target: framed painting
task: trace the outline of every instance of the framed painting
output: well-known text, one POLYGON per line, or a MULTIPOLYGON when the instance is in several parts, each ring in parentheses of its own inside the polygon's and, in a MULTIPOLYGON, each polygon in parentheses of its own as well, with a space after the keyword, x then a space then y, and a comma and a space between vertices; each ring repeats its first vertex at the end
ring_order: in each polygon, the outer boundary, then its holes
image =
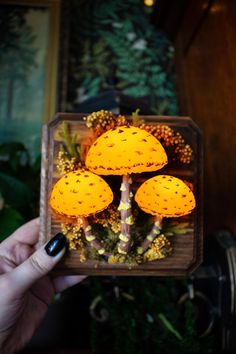
POLYGON ((55 113, 57 98, 57 82, 59 39, 60 7, 60 0, 42 0, 38 1, 30 0, 0 0, 1 21, 0 82, 0 143, 15 141, 23 142, 29 150, 33 157, 40 153, 41 137, 41 126, 55 113))

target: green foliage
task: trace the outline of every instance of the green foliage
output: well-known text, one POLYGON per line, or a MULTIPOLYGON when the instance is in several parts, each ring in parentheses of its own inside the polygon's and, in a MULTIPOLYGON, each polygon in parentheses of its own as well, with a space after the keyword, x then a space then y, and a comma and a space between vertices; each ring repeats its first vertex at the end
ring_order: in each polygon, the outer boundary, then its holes
POLYGON ((180 295, 186 291, 186 285, 184 281, 171 279, 149 278, 144 277, 138 278, 128 277, 130 278, 114 278, 111 283, 103 282, 97 278, 92 278, 90 286, 92 299, 100 297, 100 304, 96 310, 98 314, 104 311, 110 313, 107 322, 101 323, 93 319, 91 333, 91 353, 96 354, 107 353, 111 352, 115 354, 137 354, 154 353, 173 354, 177 353, 186 354, 192 353, 197 354, 208 354, 212 353, 212 338, 199 339, 197 335, 196 319, 196 315, 191 301, 186 302, 182 307, 178 307, 177 301, 180 295))
POLYGON ((30 163, 29 154, 23 144, 15 142, 16 143, 9 143, 0 145, 0 227, 0 241, 11 234, 14 230, 27 221, 38 215, 39 182, 40 180, 40 157, 37 158, 33 164, 30 163))
POLYGON ((181 340, 183 339, 179 332, 177 331, 171 323, 166 317, 163 313, 159 313, 161 314, 158 314, 158 317, 162 322, 169 332, 170 332, 175 335, 177 339, 181 340))
POLYGON ((23 216, 15 209, 8 207, 10 208, 5 208, 1 210, 0 211, 0 224, 1 228, 0 235, 0 242, 2 241, 13 232, 20 226, 23 224, 24 220, 23 216))
POLYGON ((12 206, 13 207, 19 207, 24 206, 30 202, 30 193, 29 189, 26 184, 14 177, 8 175, 4 173, 0 173, 0 190, 5 203, 12 206))
POLYGON ((138 0, 95 2, 90 0, 81 2, 79 7, 76 1, 72 1, 72 29, 70 60, 69 99, 70 106, 96 95, 107 88, 112 88, 119 91, 124 95, 137 99, 144 98, 148 100, 150 107, 150 113, 177 115, 177 108, 175 90, 175 82, 173 72, 173 48, 165 36, 157 31, 151 24, 149 19, 143 8, 143 2, 138 0), (78 87, 83 92, 77 95, 78 87))

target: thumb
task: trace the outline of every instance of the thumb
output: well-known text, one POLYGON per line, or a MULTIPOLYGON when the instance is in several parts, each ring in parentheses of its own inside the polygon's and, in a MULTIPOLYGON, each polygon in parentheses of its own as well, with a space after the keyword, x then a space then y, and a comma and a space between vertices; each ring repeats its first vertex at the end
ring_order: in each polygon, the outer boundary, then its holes
POLYGON ((63 256, 65 252, 66 246, 66 237, 62 233, 58 233, 44 246, 39 249, 35 252, 24 262, 6 275, 9 279, 11 286, 11 291, 14 296, 20 295, 26 291, 38 280, 51 271, 63 256))

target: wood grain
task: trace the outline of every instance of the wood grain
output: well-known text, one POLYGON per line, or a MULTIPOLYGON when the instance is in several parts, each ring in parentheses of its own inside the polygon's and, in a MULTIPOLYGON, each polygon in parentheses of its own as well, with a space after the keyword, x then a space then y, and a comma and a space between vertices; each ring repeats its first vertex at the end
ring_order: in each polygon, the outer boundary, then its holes
POLYGON ((216 0, 211 2, 210 8, 195 36, 187 52, 185 50, 186 34, 193 30, 191 24, 191 9, 187 12, 176 42, 176 64, 179 98, 182 114, 190 115, 202 129, 204 135, 205 149, 205 223, 207 233, 221 227, 227 227, 236 231, 236 185, 235 181, 236 169, 236 91, 236 28, 235 24, 236 12, 236 1, 216 0))
MULTIPOLYGON (((194 151, 194 162, 186 166, 176 164, 170 165, 161 173, 169 173, 192 182, 193 183, 198 208, 188 217, 194 227, 194 232, 190 234, 176 236, 172 238, 173 242, 174 254, 162 260, 147 263, 131 267, 129 264, 120 264, 110 265, 105 263, 89 260, 80 264, 78 251, 68 251, 66 256, 56 269, 54 273, 61 274, 121 275, 134 275, 185 276, 195 269, 202 262, 202 240, 203 236, 202 229, 202 148, 201 135, 195 124, 187 117, 165 117, 147 116, 146 121, 152 124, 167 124, 177 131, 179 131, 191 145, 194 151)), ((70 114, 62 113, 57 115, 54 120, 44 127, 43 133, 42 156, 41 188, 40 209, 40 237, 41 243, 44 243, 60 230, 60 220, 57 219, 51 210, 49 204, 49 200, 51 188, 60 177, 56 167, 56 158, 61 140, 60 133, 62 127, 61 122, 64 120, 68 121, 69 127, 72 134, 78 132, 80 141, 88 134, 88 130, 82 119, 83 115, 79 114, 70 114)))

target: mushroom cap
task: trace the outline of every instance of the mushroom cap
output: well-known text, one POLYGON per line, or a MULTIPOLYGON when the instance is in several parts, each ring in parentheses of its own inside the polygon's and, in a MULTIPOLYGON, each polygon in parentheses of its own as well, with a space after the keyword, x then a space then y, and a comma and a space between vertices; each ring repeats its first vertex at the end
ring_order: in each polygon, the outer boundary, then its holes
POLYGON ((136 192, 135 199, 140 208, 147 213, 154 215, 159 215, 163 217, 177 217, 185 215, 191 213, 194 208, 195 208, 196 204, 194 195, 190 189, 183 181, 178 178, 172 176, 166 175, 159 175, 149 179, 142 184, 136 192))
POLYGON ((108 175, 123 175, 133 173, 139 173, 158 170, 167 164, 167 156, 164 149, 161 144, 153 135, 142 129, 132 126, 122 126, 109 130, 100 136, 91 146, 86 158, 86 164, 87 168, 97 174, 108 175))
POLYGON ((78 170, 73 172, 69 172, 56 182, 53 188, 50 198, 50 204, 53 210, 62 215, 65 215, 71 217, 85 217, 103 210, 113 201, 113 194, 111 189, 107 183, 99 176, 85 170, 78 170))

